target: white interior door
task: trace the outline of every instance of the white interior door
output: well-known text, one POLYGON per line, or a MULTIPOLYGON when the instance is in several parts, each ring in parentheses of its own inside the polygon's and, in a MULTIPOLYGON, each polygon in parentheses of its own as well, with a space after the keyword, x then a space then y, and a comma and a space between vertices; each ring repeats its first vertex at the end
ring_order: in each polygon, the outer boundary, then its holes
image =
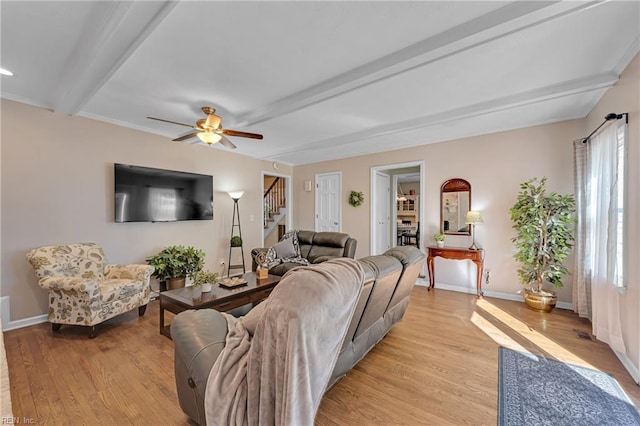
POLYGON ((316 211, 315 232, 325 231, 341 232, 341 172, 320 174, 315 176, 316 184, 316 211))
POLYGON ((376 172, 376 205, 375 209, 376 215, 375 219, 376 227, 376 240, 375 245, 376 249, 374 254, 381 254, 390 248, 390 207, 390 176, 384 173, 376 172))

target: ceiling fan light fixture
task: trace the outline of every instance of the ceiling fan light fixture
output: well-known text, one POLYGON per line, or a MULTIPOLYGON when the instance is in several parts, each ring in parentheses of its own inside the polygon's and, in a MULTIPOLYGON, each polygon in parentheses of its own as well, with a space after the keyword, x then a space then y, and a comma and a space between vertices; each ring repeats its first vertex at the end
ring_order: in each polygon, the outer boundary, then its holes
POLYGON ((204 126, 207 129, 211 129, 216 130, 219 128, 221 121, 221 117, 214 114, 209 114, 206 119, 204 126))
POLYGON ((199 132, 197 135, 198 137, 201 141, 210 145, 217 143, 222 139, 221 135, 212 131, 206 131, 202 132, 199 132))

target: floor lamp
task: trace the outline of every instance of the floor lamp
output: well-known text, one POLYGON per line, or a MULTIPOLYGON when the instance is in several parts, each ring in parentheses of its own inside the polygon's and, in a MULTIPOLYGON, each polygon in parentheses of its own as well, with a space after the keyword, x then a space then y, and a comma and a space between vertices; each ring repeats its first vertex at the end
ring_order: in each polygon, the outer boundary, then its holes
POLYGON ((473 241, 472 239, 472 244, 469 248, 469 250, 479 250, 475 243, 475 225, 478 223, 482 223, 483 219, 479 211, 467 211, 465 218, 465 224, 471 225, 471 230, 473 241))
POLYGON ((234 200, 234 206, 232 224, 230 245, 229 252, 228 268, 227 277, 230 277, 231 269, 236 269, 243 268, 243 275, 246 271, 244 257, 242 236, 240 224, 240 220, 238 202, 244 193, 244 191, 235 191, 233 192, 228 192, 229 196, 234 200), (242 264, 231 265, 232 248, 239 247, 241 250, 242 264), (234 233, 236 226, 238 229, 239 245, 234 245, 233 241, 234 239, 234 233))

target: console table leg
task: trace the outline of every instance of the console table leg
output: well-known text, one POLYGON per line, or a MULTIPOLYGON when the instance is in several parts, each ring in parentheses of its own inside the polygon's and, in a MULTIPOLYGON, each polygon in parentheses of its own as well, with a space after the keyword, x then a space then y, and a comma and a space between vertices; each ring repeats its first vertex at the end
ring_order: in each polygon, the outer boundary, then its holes
POLYGON ((482 299, 484 294, 482 290, 482 282, 483 266, 483 262, 481 261, 473 261, 476 265, 477 269, 477 295, 478 299, 482 299))
POLYGON ((427 259, 427 263, 429 278, 429 284, 428 291, 432 288, 433 288, 435 284, 434 269, 434 258, 430 256, 427 259))

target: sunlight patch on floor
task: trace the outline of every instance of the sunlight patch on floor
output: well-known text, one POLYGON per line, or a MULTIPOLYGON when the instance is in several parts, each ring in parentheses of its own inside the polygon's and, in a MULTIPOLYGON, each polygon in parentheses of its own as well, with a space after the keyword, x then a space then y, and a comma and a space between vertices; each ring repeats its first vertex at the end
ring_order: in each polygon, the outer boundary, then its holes
POLYGON ((511 349, 526 353, 531 353, 527 350, 513 339, 502 331, 497 327, 477 313, 473 312, 470 321, 491 338, 499 345, 511 349))
MULTIPOLYGON (((533 329, 523 322, 484 299, 477 300, 477 306, 501 322, 520 335, 536 345, 540 349, 559 361, 570 363, 598 370, 598 369, 581 358, 577 356, 552 340, 533 329)), ((496 330, 507 338, 512 339, 494 326, 496 330)), ((486 333, 495 340, 497 339, 480 327, 486 333)), ((516 349, 509 346, 512 349, 516 349)))

